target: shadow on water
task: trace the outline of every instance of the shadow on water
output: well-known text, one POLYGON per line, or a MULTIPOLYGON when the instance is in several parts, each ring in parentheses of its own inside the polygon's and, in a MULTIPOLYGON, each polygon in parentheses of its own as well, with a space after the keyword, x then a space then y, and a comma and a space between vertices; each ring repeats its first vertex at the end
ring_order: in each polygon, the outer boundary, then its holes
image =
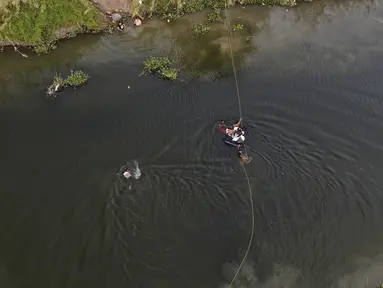
MULTIPOLYGON (((22 59, 16 54, 1 54, 0 151, 5 152, 0 163, 1 186, 0 193, 0 286, 9 288, 30 287, 156 287, 160 288, 197 287, 208 288, 227 287, 247 244, 251 214, 246 183, 235 152, 222 145, 221 135, 215 133, 216 120, 237 117, 235 90, 227 44, 227 31, 222 23, 214 24, 211 31, 199 39, 191 33, 195 25, 204 21, 205 13, 188 16, 169 24, 155 20, 146 22, 144 26, 115 35, 81 37, 61 44, 58 50, 47 56, 22 59), (143 59, 152 54, 173 57, 180 68, 197 78, 207 77, 217 81, 187 81, 165 82, 153 77, 139 77, 143 59), (54 101, 47 100, 44 95, 46 85, 57 70, 65 73, 77 65, 92 75, 89 84, 81 90, 65 92, 54 101), (121 165, 136 158, 143 173, 139 179, 126 180, 117 175, 121 165)), ((237 8, 230 10, 232 21, 246 24, 243 33, 233 33, 233 46, 245 118, 249 132, 247 144, 254 161, 246 166, 254 194, 256 233, 250 254, 233 288, 245 287, 268 288, 282 287, 297 288, 371 288, 381 280, 383 185, 381 178, 382 164, 382 65, 376 65, 382 57, 383 24, 373 18, 382 19, 383 9, 375 2, 327 2, 321 1, 291 9, 258 7, 237 8), (253 39, 249 48, 245 39, 250 34, 253 39)))

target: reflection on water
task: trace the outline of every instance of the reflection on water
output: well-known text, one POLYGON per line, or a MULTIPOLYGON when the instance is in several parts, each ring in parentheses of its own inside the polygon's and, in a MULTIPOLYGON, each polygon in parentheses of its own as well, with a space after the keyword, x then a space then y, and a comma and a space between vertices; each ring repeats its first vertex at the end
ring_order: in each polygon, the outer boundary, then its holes
MULTIPOLYGON (((245 249, 251 222, 247 186, 235 152, 222 145, 221 135, 214 132, 217 120, 238 118, 237 104, 229 54, 227 32, 224 23, 214 24, 209 34, 198 38, 192 34, 193 27, 206 19, 205 11, 170 23, 154 20, 137 29, 127 28, 122 34, 99 36, 91 35, 62 43, 59 49, 48 56, 23 59, 14 53, 0 54, 0 149, 3 153, 0 164, 0 230, 0 287, 227 287, 245 249), (56 70, 65 73, 77 66, 91 75, 91 82, 81 90, 63 92, 54 102, 45 98, 44 93, 56 70), (139 77, 143 59, 150 55, 168 55, 182 71, 182 81, 166 82, 153 77, 139 77), (143 173, 138 179, 122 179, 116 174, 123 163, 131 163, 136 158, 143 173)), ((253 188, 256 229, 253 246, 234 287, 348 288, 373 287, 382 280, 382 239, 383 202, 381 173, 383 160, 382 101, 381 97, 383 68, 378 64, 383 54, 382 26, 383 12, 379 2, 321 2, 303 4, 293 9, 242 6, 230 10, 231 23, 242 22, 246 28, 242 33, 233 33, 233 53, 238 75, 244 119, 248 127, 247 145, 253 160, 246 168, 253 188), (250 47, 246 39, 250 34, 252 39, 250 47)))

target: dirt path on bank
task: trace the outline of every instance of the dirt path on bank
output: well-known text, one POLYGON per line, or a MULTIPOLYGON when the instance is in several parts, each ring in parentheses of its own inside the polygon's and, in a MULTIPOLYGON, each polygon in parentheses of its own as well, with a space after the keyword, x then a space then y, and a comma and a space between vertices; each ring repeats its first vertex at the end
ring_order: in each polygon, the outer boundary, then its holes
POLYGON ((131 4, 132 0, 92 0, 93 3, 98 6, 101 10, 105 12, 114 10, 115 9, 119 9, 123 11, 124 12, 129 13, 131 10, 131 4))

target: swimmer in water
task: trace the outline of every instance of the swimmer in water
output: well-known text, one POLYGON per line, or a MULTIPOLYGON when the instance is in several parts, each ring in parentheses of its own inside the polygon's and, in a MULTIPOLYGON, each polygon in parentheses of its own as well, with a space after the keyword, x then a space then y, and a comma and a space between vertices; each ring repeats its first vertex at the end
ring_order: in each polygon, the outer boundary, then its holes
POLYGON ((124 30, 124 26, 125 27, 123 22, 121 20, 117 25, 117 29, 122 32, 124 30))
POLYGON ((244 144, 242 143, 238 145, 238 151, 237 149, 238 155, 242 161, 246 162, 245 163, 249 162, 250 158, 249 160, 248 156, 244 153, 243 148, 244 144))

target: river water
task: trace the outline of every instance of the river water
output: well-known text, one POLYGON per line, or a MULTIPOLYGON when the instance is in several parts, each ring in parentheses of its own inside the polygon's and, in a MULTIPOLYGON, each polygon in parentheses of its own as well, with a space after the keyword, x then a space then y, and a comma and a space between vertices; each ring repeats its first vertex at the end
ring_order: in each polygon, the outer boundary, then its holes
MULTIPOLYGON (((251 226, 251 210, 246 178, 234 151, 224 145, 215 128, 219 119, 237 119, 239 115, 235 84, 228 53, 227 32, 222 23, 214 25, 210 34, 197 38, 190 33, 195 24, 204 21, 205 12, 168 23, 154 20, 137 29, 127 28, 123 34, 80 37, 60 44, 60 48, 48 56, 23 58, 11 51, 0 54, 0 146, 1 150, 0 173, 0 287, 12 288, 17 287, 146 287, 226 287, 246 248, 251 226), (45 91, 56 71, 66 74, 76 67, 92 75, 89 84, 80 90, 64 90, 55 100, 45 98, 45 91), (151 55, 170 56, 181 70, 180 80, 170 83, 152 76, 139 77, 144 59, 151 55), (117 175, 121 166, 137 161, 142 173, 140 179, 126 181, 117 175)), ((245 31, 233 33, 232 38, 244 124, 248 127, 247 150, 253 161, 245 166, 251 183, 255 213, 255 235, 249 255, 233 287, 318 287, 349 288, 374 287, 383 279, 383 153, 383 100, 382 96, 383 10, 379 2, 335 2, 307 3, 293 9, 258 7, 230 9, 230 21, 245 23, 245 31)))

